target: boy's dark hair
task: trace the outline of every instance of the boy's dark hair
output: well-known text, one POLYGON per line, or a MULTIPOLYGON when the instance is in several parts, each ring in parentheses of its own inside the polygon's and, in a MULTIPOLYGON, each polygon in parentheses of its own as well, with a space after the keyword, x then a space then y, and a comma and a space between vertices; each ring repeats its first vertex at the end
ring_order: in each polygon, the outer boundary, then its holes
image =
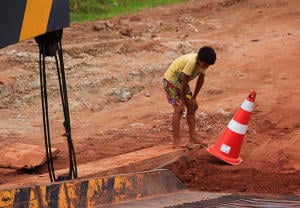
POLYGON ((207 46, 203 46, 205 47, 200 48, 198 53, 198 57, 199 59, 207 64, 212 65, 215 63, 216 59, 216 55, 215 50, 211 47, 207 46))

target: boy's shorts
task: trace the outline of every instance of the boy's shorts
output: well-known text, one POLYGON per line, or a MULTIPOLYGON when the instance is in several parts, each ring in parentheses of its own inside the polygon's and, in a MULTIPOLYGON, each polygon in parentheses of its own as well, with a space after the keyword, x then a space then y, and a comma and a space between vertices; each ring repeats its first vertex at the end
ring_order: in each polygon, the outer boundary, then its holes
MULTIPOLYGON (((163 79, 164 88, 165 90, 168 102, 173 105, 177 105, 180 99, 180 93, 181 89, 176 86, 165 79, 163 79)), ((185 95, 186 100, 190 100, 192 96, 192 93, 190 89, 190 87, 188 84, 186 91, 186 97, 185 95)))

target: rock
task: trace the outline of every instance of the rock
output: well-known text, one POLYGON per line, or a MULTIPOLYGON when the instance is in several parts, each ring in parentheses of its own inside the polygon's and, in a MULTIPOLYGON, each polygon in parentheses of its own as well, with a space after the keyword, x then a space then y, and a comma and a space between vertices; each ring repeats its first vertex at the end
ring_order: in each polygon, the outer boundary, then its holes
POLYGON ((144 94, 146 97, 150 97, 151 96, 149 92, 147 92, 144 94))
POLYGON ((10 78, 2 76, 0 76, 0 97, 5 97, 11 94, 13 90, 12 91, 12 86, 14 82, 10 78))
POLYGON ((15 82, 9 78, 4 76, 0 76, 0 84, 3 85, 11 85, 15 82))
MULTIPOLYGON (((39 166, 43 165, 46 161, 46 159, 45 148, 40 146, 20 143, 14 143, 9 145, 8 145, 0 149, 0 168, 22 169, 32 169, 39 166)), ((54 148, 52 148, 52 156, 54 157, 59 153, 58 149, 54 148)))
POLYGON ((6 85, 1 85, 0 83, 0 95, 1 99, 3 97, 5 97, 11 94, 12 92, 12 88, 10 86, 6 85))
POLYGON ((132 95, 129 88, 125 87, 123 87, 116 89, 114 92, 115 96, 117 96, 119 100, 119 101, 124 102, 129 100, 132 96, 132 95))
POLYGON ((96 31, 100 31, 106 29, 106 24, 105 26, 106 21, 96 21, 94 24, 94 30, 96 31))
POLYGON ((6 168, 0 168, 0 176, 4 177, 2 176, 12 175, 16 175, 17 174, 17 170, 6 168))

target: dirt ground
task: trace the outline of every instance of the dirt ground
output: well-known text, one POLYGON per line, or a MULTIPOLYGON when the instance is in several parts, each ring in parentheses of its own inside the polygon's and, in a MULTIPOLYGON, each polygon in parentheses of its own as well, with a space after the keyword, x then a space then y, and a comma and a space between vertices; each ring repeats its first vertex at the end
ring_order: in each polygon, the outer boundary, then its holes
MULTIPOLYGON (((207 71, 204 85, 198 97, 199 107, 196 117, 198 134, 209 144, 214 144, 251 90, 255 90, 257 94, 255 105, 240 154, 243 161, 239 166, 226 165, 205 151, 199 151, 168 166, 171 171, 191 189, 200 191, 241 192, 300 195, 300 97, 299 85, 300 17, 300 0, 192 0, 184 3, 148 9, 129 16, 123 16, 107 20, 81 23, 74 23, 64 30, 63 43, 71 118, 72 134, 78 164, 81 164, 157 145, 172 143, 171 121, 172 107, 167 103, 162 84, 163 73, 171 62, 177 57, 185 53, 196 52, 201 46, 209 45, 215 48, 217 53, 217 63, 207 71)), ((39 80, 38 51, 36 44, 33 39, 0 49, 0 97, 0 148, 11 143, 19 142, 44 146, 39 80)), ((55 169, 68 168, 67 146, 64 136, 63 121, 56 72, 53 59, 49 58, 47 62, 49 106, 52 144, 61 151, 55 161, 55 169)), ((29 175, 22 172, 10 171, 0 168, 0 185, 29 175)), ((182 119, 181 136, 187 139, 188 133, 186 121, 182 119)), ((30 174, 47 172, 47 167, 43 166, 30 174)))

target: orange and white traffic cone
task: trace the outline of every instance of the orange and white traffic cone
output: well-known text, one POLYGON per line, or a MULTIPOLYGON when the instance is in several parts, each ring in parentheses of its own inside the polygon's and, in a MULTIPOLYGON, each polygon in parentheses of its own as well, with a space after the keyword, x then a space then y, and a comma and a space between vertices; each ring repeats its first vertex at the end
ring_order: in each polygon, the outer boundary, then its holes
POLYGON ((251 113, 253 109, 254 103, 256 96, 256 91, 250 91, 249 95, 242 104, 239 110, 235 114, 233 118, 229 123, 226 129, 215 144, 207 148, 208 152, 218 158, 230 164, 235 165, 241 164, 242 160, 239 156, 244 137, 246 133, 251 113))

